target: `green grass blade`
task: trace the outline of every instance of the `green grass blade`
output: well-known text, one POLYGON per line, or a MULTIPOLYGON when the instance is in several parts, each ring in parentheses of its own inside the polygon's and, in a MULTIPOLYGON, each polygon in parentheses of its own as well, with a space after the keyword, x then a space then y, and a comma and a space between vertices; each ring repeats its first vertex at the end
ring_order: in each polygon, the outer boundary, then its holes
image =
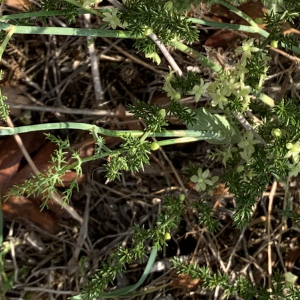
MULTIPOLYGON (((100 293, 98 297, 103 299, 107 299, 125 295, 127 295, 141 286, 148 276, 151 269, 155 261, 158 249, 157 246, 154 246, 151 251, 147 264, 143 273, 139 280, 136 284, 130 286, 105 293, 100 293)), ((79 300, 84 299, 79 295, 78 295, 71 298, 73 300, 79 300)))

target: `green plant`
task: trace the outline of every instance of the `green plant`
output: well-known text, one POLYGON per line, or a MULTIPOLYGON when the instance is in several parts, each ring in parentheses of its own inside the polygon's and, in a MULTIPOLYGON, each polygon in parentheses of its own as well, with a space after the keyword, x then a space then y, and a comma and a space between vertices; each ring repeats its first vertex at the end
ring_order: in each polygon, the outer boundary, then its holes
POLYGON ((265 288, 256 286, 250 283, 248 279, 242 276, 232 279, 226 274, 222 274, 221 272, 213 273, 206 267, 200 267, 195 264, 189 264, 182 262, 175 257, 172 262, 178 273, 183 273, 188 275, 195 279, 200 279, 204 289, 211 290, 220 287, 224 292, 226 299, 232 296, 237 296, 242 299, 249 300, 253 299, 264 300, 273 299, 271 298, 294 300, 299 299, 300 295, 300 290, 299 288, 289 284, 285 277, 278 273, 275 273, 273 277, 273 284, 274 288, 271 292, 265 288))
MULTIPOLYGON (((196 189, 203 199, 193 206, 199 209, 199 222, 211 231, 217 230, 218 224, 214 217, 209 200, 215 186, 222 182, 236 198, 236 208, 232 219, 237 227, 245 227, 250 221, 257 198, 262 193, 273 177, 280 181, 285 181, 288 176, 296 176, 300 171, 300 145, 300 118, 298 110, 299 102, 295 99, 283 99, 278 103, 261 92, 265 81, 270 59, 266 46, 273 41, 278 42, 280 47, 290 49, 299 54, 295 38, 280 34, 280 27, 284 21, 292 22, 298 15, 300 9, 298 1, 277 1, 280 5, 280 12, 271 11, 265 18, 271 33, 260 28, 255 21, 231 5, 221 0, 209 1, 209 3, 219 3, 230 9, 248 22, 248 26, 212 22, 186 17, 183 10, 195 1, 128 0, 111 10, 99 10, 94 7, 95 1, 82 1, 68 0, 56 2, 43 0, 42 10, 0 17, 0 29, 6 33, 0 48, 0 59, 9 40, 13 34, 56 34, 80 36, 92 36, 132 38, 136 40, 135 47, 156 62, 160 63, 159 48, 173 69, 165 78, 163 89, 171 99, 170 105, 166 108, 139 102, 129 108, 136 118, 142 118, 146 125, 145 131, 114 131, 88 124, 67 122, 35 125, 12 128, 0 128, 0 136, 40 130, 63 129, 88 130, 95 139, 95 150, 92 156, 83 158, 71 147, 69 141, 48 134, 49 139, 57 144, 57 149, 52 157, 52 165, 46 173, 35 176, 12 188, 9 195, 20 195, 43 194, 45 206, 52 193, 56 193, 55 185, 62 183, 60 177, 70 170, 75 170, 78 177, 82 174, 82 164, 92 160, 107 158, 105 166, 107 181, 119 180, 122 171, 136 172, 149 162, 149 153, 162 146, 201 140, 219 146, 210 154, 213 159, 223 164, 222 176, 211 176, 209 169, 204 171, 199 167, 187 170, 188 178, 196 184, 196 189), (181 42, 182 40, 190 44, 198 39, 196 23, 257 33, 263 37, 258 41, 253 38, 244 40, 241 46, 235 50, 235 64, 232 69, 226 71, 203 55, 181 42), (30 18, 45 18, 53 16, 62 15, 73 21, 75 16, 88 12, 103 18, 104 26, 99 29, 67 28, 27 26, 21 23, 30 18), (171 46, 194 58, 215 73, 214 80, 208 81, 197 73, 188 73, 184 75, 164 45, 171 46), (194 95, 196 103, 204 95, 210 99, 209 108, 199 108, 193 111, 181 104, 180 99, 185 94, 194 95), (187 130, 167 130, 167 118, 172 115, 183 121, 187 130), (105 140, 100 134, 106 136, 117 136, 122 138, 123 142, 117 150, 111 150, 105 144, 105 140), (256 118, 263 120, 259 124, 250 124, 246 117, 245 113, 255 107, 256 118), (107 26, 123 28, 129 30, 107 30, 107 26), (149 141, 151 137, 164 138, 156 142, 149 141), (222 110, 220 114, 214 113, 215 109, 222 110)), ((178 225, 183 203, 170 196, 167 200, 167 209, 163 215, 160 210, 157 216, 157 226, 151 229, 135 226, 133 230, 132 247, 127 249, 120 247, 111 255, 108 261, 83 290, 82 295, 73 299, 92 299, 96 297, 111 297, 131 292, 143 283, 157 252, 164 245, 172 230, 178 225), (108 286, 112 284, 117 273, 125 270, 126 265, 133 260, 142 260, 149 252, 145 243, 148 239, 152 249, 148 265, 140 281, 135 285, 114 293, 104 293, 108 286)), ((196 278, 202 278, 205 287, 211 289, 221 285, 227 296, 238 294, 246 300, 257 296, 265 300, 271 295, 264 290, 253 290, 248 281, 241 277, 235 285, 231 285, 228 277, 219 273, 212 275, 207 268, 187 267, 175 261, 176 268, 196 278)), ((63 201, 69 201, 73 188, 78 188, 76 177, 64 192, 63 201)), ((1 117, 5 120, 8 113, 8 108, 4 101, 5 97, 0 94, 1 117)), ((297 296, 298 290, 290 288, 279 292, 289 298, 294 292, 297 296)))

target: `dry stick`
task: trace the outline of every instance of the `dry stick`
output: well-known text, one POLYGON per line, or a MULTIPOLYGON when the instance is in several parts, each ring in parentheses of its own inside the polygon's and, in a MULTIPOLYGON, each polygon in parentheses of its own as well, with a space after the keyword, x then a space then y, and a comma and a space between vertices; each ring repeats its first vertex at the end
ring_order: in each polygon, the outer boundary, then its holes
MULTIPOLYGON (((36 176, 38 176, 40 172, 31 158, 23 143, 21 138, 18 134, 14 134, 14 138, 22 153, 33 171, 36 176)), ((50 195, 52 200, 53 200, 59 204, 76 220, 81 224, 82 224, 83 220, 75 210, 68 204, 63 204, 63 203, 60 197, 56 194, 52 192, 51 193, 50 195)), ((7 118, 7 123, 12 129, 14 126, 9 116, 7 118)))
POLYGON ((259 134, 255 131, 244 117, 239 113, 234 112, 233 114, 234 116, 246 130, 251 132, 252 134, 253 132, 254 137, 261 142, 264 146, 265 147, 267 147, 267 144, 259 134))
POLYGON ((290 55, 287 53, 279 49, 272 47, 268 45, 266 46, 269 48, 271 48, 269 49, 280 54, 299 64, 300 62, 300 58, 299 58, 295 56, 290 55))
POLYGON ((55 290, 46 288, 34 287, 24 287, 24 291, 40 292, 47 293, 51 293, 59 295, 76 295, 76 292, 71 291, 55 290))
POLYGON ((151 33, 149 36, 160 49, 162 53, 165 57, 173 69, 177 74, 178 76, 182 76, 183 74, 183 73, 176 62, 171 55, 164 45, 154 33, 151 33))
POLYGON ((267 227, 268 243, 268 269, 269 279, 268 277, 269 289, 273 288, 272 287, 272 282, 271 278, 272 274, 272 266, 271 247, 271 215, 273 202, 277 187, 277 181, 274 181, 272 185, 271 192, 270 190, 268 209, 267 227))
POLYGON ((243 239, 246 228, 245 226, 244 228, 241 232, 237 242, 236 243, 236 244, 228 260, 228 263, 225 270, 226 274, 228 272, 231 266, 233 257, 234 256, 241 241, 243 239))
POLYGON ((219 262, 222 269, 224 273, 226 273, 226 269, 225 264, 221 258, 219 252, 219 251, 215 245, 214 244, 212 239, 211 238, 209 233, 206 234, 208 235, 206 235, 209 241, 209 243, 207 241, 205 237, 205 233, 203 236, 203 239, 206 240, 206 244, 211 244, 210 245, 210 248, 209 248, 213 254, 217 259, 219 262))
MULTIPOLYGON (((155 34, 156 33, 151 33, 149 36, 158 47, 169 63, 173 69, 178 75, 178 76, 182 76, 183 74, 183 73, 176 62, 168 51, 165 46, 155 34)), ((124 5, 119 2, 120 1, 114 0, 108 0, 109 2, 121 10, 125 10, 124 5)))
POLYGON ((90 193, 87 193, 85 209, 83 217, 84 222, 82 223, 77 240, 76 244, 76 248, 74 250, 72 258, 69 261, 68 265, 72 265, 76 263, 78 259, 80 252, 86 238, 87 238, 88 234, 88 226, 89 216, 90 198, 91 198, 90 193))
POLYGON ((110 40, 104 37, 101 38, 104 40, 114 48, 127 57, 133 61, 155 72, 159 74, 164 76, 168 74, 167 73, 163 71, 161 71, 150 65, 132 55, 123 50, 122 48, 118 46, 113 44, 110 40))
MULTIPOLYGON (((290 183, 290 177, 288 177, 287 180, 285 188, 284 198, 283 207, 283 211, 285 211, 287 207, 288 201, 288 200, 290 197, 289 185, 290 183)), ((283 231, 284 233, 287 228, 287 217, 284 215, 283 215, 281 220, 280 235, 279 240, 279 244, 281 244, 282 237, 283 231)), ((277 194, 278 196, 278 193, 277 194)))
MULTIPOLYGON (((18 134, 14 134, 16 135, 13 135, 15 140, 21 151, 23 155, 27 161, 31 168, 35 174, 37 177, 39 173, 39 171, 31 158, 28 152, 24 146, 24 145, 21 138, 18 134)), ((9 127, 14 128, 14 125, 10 117, 8 115, 7 119, 7 123, 9 127)))
POLYGON ((17 283, 18 282, 18 278, 19 270, 18 265, 16 259, 16 255, 15 248, 13 242, 13 240, 10 240, 10 246, 11 254, 13 262, 14 270, 14 283, 17 283))
MULTIPOLYGON (((283 259, 282 254, 279 248, 278 244, 279 243, 275 241, 279 238, 276 236, 275 236, 273 228, 272 230, 272 225, 270 223, 270 228, 272 232, 273 230, 272 237, 273 237, 275 242, 274 243, 276 250, 278 256, 281 264, 282 269, 286 272, 286 268, 283 259)), ((262 205, 264 212, 264 213, 267 217, 268 214, 267 210, 263 202, 262 201, 262 205)), ((265 245, 263 245, 262 249, 268 246, 268 242, 267 241, 265 245)), ((281 233, 279 233, 278 235, 279 237, 281 233)))
POLYGON ((121 10, 124 10, 125 9, 123 5, 123 4, 116 0, 108 0, 108 2, 109 2, 113 5, 121 10))
MULTIPOLYGON (((87 40, 89 53, 91 65, 91 69, 93 80, 95 95, 96 104, 98 105, 104 102, 103 91, 102 89, 98 62, 97 55, 95 52, 95 45, 93 41, 93 38, 87 36, 87 40)), ((89 28, 91 16, 90 14, 85 14, 84 17, 86 22, 85 23, 86 27, 89 28)))

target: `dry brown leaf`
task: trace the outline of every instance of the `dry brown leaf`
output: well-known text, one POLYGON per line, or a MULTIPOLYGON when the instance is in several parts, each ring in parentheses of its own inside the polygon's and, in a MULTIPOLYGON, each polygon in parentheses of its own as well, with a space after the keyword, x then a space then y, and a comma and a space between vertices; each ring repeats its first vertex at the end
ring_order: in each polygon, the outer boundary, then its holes
POLYGON ((240 33, 236 32, 237 31, 232 31, 225 29, 221 29, 212 34, 209 38, 205 41, 204 46, 215 48, 221 48, 225 49, 232 48, 236 48, 237 46, 237 42, 240 38, 241 37, 240 33))
MULTIPOLYGON (((258 34, 244 33, 225 29, 221 29, 216 32, 207 39, 204 45, 214 48, 218 48, 220 47, 224 49, 231 48, 236 48, 237 44, 236 43, 241 36, 241 35, 246 34, 251 36, 255 36, 258 34)), ((210 12, 210 17, 213 19, 219 18, 223 19, 223 22, 228 22, 236 24, 245 25, 249 25, 248 22, 243 19, 236 14, 220 4, 216 4, 212 6, 210 12)), ((241 5, 237 8, 255 20, 257 18, 263 18, 266 9, 261 1, 250 1, 241 5)), ((264 28, 265 26, 264 24, 259 26, 264 28)))
POLYGON ((182 273, 177 276, 177 278, 173 279, 171 286, 172 286, 175 288, 185 288, 193 290, 197 289, 200 283, 200 279, 192 279, 189 275, 182 273))
MULTIPOLYGON (((249 1, 247 2, 242 4, 236 7, 240 10, 246 14, 253 19, 259 18, 263 18, 264 14, 267 11, 261 1, 249 1)), ((244 21, 243 19, 233 12, 231 11, 227 8, 220 4, 215 4, 211 6, 210 13, 211 14, 216 17, 220 17, 235 22, 244 21)))
POLYGON ((49 232, 54 233, 58 232, 58 226, 57 221, 50 213, 45 210, 41 211, 39 205, 31 201, 24 197, 20 196, 12 196, 6 201, 2 204, 2 208, 4 215, 5 220, 13 220, 25 224, 29 221, 46 230, 49 232))
POLYGON ((29 9, 30 5, 30 1, 28 0, 6 0, 5 2, 5 6, 6 5, 13 8, 17 10, 23 11, 27 11, 29 9))
MULTIPOLYGON (((15 141, 13 136, 10 137, 2 142, 0 152, 0 187, 3 189, 13 184, 12 179, 18 170, 23 155, 15 141)), ((23 142, 25 147, 29 153, 35 151, 42 146, 42 134, 38 132, 39 133, 27 133, 22 135, 23 142), (41 143, 32 142, 36 140, 41 143)))

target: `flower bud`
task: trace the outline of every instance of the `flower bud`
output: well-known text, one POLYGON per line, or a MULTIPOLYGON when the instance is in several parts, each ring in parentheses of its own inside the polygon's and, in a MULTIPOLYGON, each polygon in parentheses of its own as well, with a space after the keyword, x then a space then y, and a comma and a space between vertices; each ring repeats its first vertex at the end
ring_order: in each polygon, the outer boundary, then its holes
POLYGON ((264 24, 264 22, 263 18, 257 18, 253 21, 256 21, 254 22, 260 25, 264 24))
POLYGON ((169 1, 165 3, 164 8, 168 11, 170 11, 173 7, 173 2, 171 1, 169 1))
POLYGON ((271 133, 273 137, 281 137, 282 136, 282 132, 281 129, 278 128, 274 129, 276 128, 272 129, 271 133))
POLYGON ((158 113, 158 116, 162 119, 164 119, 166 116, 166 110, 165 109, 161 109, 158 113))
POLYGON ((244 170, 244 166, 243 165, 239 165, 236 170, 238 172, 236 173, 240 173, 244 170))
POLYGON ((160 148, 160 146, 157 142, 153 142, 150 147, 151 150, 154 151, 155 151, 160 148))
POLYGON ((270 47, 277 48, 278 48, 278 41, 277 40, 273 40, 274 41, 271 41, 270 45, 272 46, 270 47))
POLYGON ((185 195, 184 194, 180 194, 178 198, 179 200, 179 201, 183 202, 185 198, 185 195))
POLYGON ((176 101, 179 101, 181 98, 181 94, 178 92, 176 92, 173 97, 172 99, 176 101))
POLYGON ((170 240, 171 238, 171 237, 170 233, 165 233, 165 240, 170 240))
POLYGON ((148 36, 149 35, 152 33, 153 33, 153 29, 150 27, 145 27, 144 30, 144 35, 148 36))

